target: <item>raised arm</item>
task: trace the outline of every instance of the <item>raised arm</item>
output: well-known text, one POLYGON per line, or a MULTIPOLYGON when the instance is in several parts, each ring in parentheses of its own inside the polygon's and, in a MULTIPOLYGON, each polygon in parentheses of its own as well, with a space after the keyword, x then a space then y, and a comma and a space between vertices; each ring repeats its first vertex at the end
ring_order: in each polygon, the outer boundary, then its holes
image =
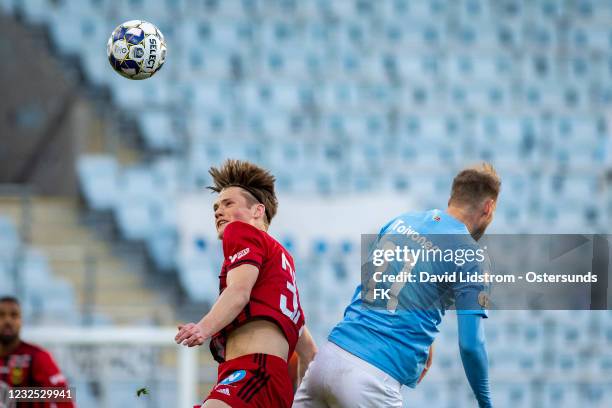
POLYGON ((488 369, 488 359, 483 325, 482 322, 483 317, 478 314, 469 314, 457 313, 458 325, 459 345, 461 357, 465 372, 469 383, 474 393, 480 408, 487 408, 492 407, 489 382, 488 369))
POLYGON ((182 343, 190 347, 202 345, 206 340, 233 321, 244 308, 249 301, 252 288, 257 280, 259 272, 258 267, 246 263, 236 267, 228 272, 227 279, 227 286, 216 301, 211 309, 197 324, 191 323, 179 326, 179 332, 174 339, 178 345, 182 343))

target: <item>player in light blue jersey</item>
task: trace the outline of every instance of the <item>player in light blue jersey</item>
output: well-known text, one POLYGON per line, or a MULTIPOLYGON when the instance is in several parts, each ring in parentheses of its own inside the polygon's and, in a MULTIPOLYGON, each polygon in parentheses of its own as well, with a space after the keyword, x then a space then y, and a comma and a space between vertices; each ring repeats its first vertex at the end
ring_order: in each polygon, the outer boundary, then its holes
POLYGON ((453 304, 457 310, 460 353, 466 375, 480 407, 491 407, 488 373, 488 362, 482 319, 487 317, 487 283, 477 279, 469 280, 469 276, 485 276, 486 258, 476 244, 492 220, 501 183, 492 165, 484 164, 462 170, 454 179, 447 209, 408 213, 396 217, 382 228, 369 252, 366 264, 372 267, 362 275, 362 281, 344 315, 344 319, 333 328, 328 339, 310 365, 296 395, 293 406, 299 408, 402 407, 401 385, 416 387, 431 364, 434 339, 446 310, 453 304), (452 276, 456 279, 436 280, 430 277, 452 276), (403 276, 403 281, 388 278, 403 276))

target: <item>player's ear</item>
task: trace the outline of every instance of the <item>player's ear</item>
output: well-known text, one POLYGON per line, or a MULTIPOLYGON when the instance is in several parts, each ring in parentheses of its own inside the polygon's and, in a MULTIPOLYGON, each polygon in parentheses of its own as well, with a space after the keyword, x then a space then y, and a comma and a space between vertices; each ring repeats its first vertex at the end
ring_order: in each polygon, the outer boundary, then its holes
POLYGON ((495 208, 495 200, 491 199, 486 199, 484 203, 483 210, 483 211, 486 216, 490 216, 493 212, 495 208))
POLYGON ((265 207, 263 204, 259 203, 255 205, 254 216, 256 218, 263 218, 265 214, 265 207))

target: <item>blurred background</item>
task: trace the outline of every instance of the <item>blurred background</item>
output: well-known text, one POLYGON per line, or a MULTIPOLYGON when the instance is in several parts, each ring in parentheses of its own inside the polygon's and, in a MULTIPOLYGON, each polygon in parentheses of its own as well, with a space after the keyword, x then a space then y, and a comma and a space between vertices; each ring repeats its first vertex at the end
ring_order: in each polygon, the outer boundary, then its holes
MULTIPOLYGON (((23 301, 25 336, 52 350, 76 391, 80 407, 174 407, 180 395, 194 403, 205 396, 217 374, 207 349, 180 357, 170 335, 175 322, 200 319, 217 296, 221 253, 214 229, 207 169, 227 158, 245 158, 270 169, 276 176, 281 208, 269 231, 295 256, 299 289, 308 325, 320 342, 338 320, 359 280, 359 234, 376 233, 384 222, 403 211, 445 208, 452 178, 460 168, 484 159, 493 163, 504 180, 492 233, 608 233, 612 216, 612 0, 0 0, 0 294, 15 294, 23 301), (168 51, 166 65, 151 80, 130 81, 113 72, 106 58, 106 41, 116 26, 134 18, 156 23, 167 39, 168 51), (120 329, 150 330, 143 340, 129 345, 135 331, 116 335, 120 329), (135 391, 146 385, 151 393, 136 399, 135 391), (197 359, 197 374, 190 375, 189 360, 197 359)), ((486 323, 495 407, 608 407, 612 405, 612 313, 608 311, 496 311, 486 323)), ((443 322, 432 370, 416 390, 404 390, 407 407, 475 407, 460 361, 453 313, 443 322)))

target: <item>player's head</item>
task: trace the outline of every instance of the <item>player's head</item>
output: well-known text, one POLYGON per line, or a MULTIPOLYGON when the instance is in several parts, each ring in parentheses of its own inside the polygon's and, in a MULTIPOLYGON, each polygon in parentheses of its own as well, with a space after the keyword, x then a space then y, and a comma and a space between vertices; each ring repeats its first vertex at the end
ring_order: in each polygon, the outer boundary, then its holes
POLYGON ((213 179, 214 185, 208 188, 220 194, 214 204, 215 221, 219 238, 222 238, 225 227, 231 221, 242 221, 266 230, 276 213, 278 205, 274 187, 275 177, 268 171, 247 161, 229 159, 219 168, 212 167, 209 172, 213 179))
POLYGON ((0 297, 0 345, 9 345, 13 343, 18 339, 21 328, 21 310, 19 302, 17 298, 10 296, 0 297))
POLYGON ((497 200, 501 187, 501 181, 494 168, 490 163, 483 163, 478 165, 461 170, 454 179, 452 184, 451 195, 448 203, 449 209, 453 209, 460 214, 474 239, 477 240, 483 235, 486 229, 491 222, 496 208, 497 200))

